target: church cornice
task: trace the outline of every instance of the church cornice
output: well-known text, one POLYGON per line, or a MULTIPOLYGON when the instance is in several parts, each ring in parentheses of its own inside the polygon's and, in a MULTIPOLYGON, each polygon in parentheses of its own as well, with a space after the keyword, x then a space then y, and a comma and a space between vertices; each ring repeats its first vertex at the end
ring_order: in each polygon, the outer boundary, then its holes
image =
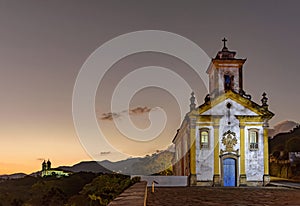
POLYGON ((248 59, 224 59, 226 60, 222 59, 212 59, 212 64, 216 66, 216 67, 221 66, 231 65, 242 66, 245 62, 248 59))
POLYGON ((229 98, 233 100, 242 105, 248 109, 252 111, 266 119, 271 119, 274 115, 274 114, 263 106, 258 105, 258 104, 253 101, 242 96, 241 95, 230 90, 222 94, 208 102, 206 102, 198 107, 198 111, 200 115, 201 114, 229 98))
POLYGON ((210 73, 210 70, 214 69, 225 68, 233 68, 231 67, 238 68, 242 68, 244 63, 245 63, 247 59, 218 59, 212 58, 211 62, 206 72, 206 73, 210 73))
POLYGON ((240 124, 243 124, 249 122, 263 122, 265 121, 265 117, 264 115, 258 116, 242 115, 235 115, 235 117, 239 120, 240 124))

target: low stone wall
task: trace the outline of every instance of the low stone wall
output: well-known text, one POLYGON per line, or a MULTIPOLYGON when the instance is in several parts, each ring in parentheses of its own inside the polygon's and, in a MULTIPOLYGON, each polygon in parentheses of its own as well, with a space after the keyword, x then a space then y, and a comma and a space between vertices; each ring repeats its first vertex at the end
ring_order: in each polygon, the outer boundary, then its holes
POLYGON ((291 167, 289 163, 282 162, 276 161, 278 162, 271 162, 270 165, 270 175, 273 176, 284 178, 291 178, 293 176, 293 172, 291 167))
MULTIPOLYGON (((186 176, 146 176, 140 175, 141 181, 146 181, 148 187, 152 186, 152 182, 155 181, 155 187, 184 187, 188 186, 188 177, 186 176)), ((130 176, 133 177, 135 176, 130 176)))
POLYGON ((108 206, 146 206, 147 194, 147 183, 146 181, 142 181, 135 184, 126 190, 118 196, 118 197, 108 204, 108 206))

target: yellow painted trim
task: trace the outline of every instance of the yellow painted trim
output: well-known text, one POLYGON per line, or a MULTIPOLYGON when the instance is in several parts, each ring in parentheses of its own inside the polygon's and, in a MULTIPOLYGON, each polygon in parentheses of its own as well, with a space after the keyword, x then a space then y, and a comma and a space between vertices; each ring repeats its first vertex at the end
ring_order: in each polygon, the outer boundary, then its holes
POLYGON ((197 117, 197 122, 211 122, 213 117, 209 115, 202 115, 197 117))
POLYGON ((220 174, 219 161, 219 126, 214 126, 214 175, 218 175, 220 174))
POLYGON ((196 132, 195 134, 196 130, 193 128, 191 128, 190 131, 190 142, 191 146, 190 151, 190 164, 191 174, 196 174, 196 132))
POLYGON ((264 119, 264 117, 262 116, 245 116, 238 115, 234 116, 242 123, 253 122, 262 122, 261 124, 263 123, 264 119))
POLYGON ((254 124, 248 123, 250 124, 246 124, 244 125, 250 127, 251 126, 255 126, 259 127, 263 126, 263 123, 256 123, 258 124, 252 123, 254 124))
POLYGON ((199 126, 203 126, 204 125, 209 126, 213 126, 213 122, 199 122, 201 121, 195 123, 197 124, 195 125, 199 126))
POLYGON ((264 127, 263 135, 264 141, 264 173, 265 175, 269 175, 269 156, 268 152, 269 154, 268 149, 268 128, 266 127, 264 127))
POLYGON ((241 125, 240 128, 240 173, 241 175, 245 175, 246 174, 245 165, 245 130, 243 125, 241 125))
POLYGON ((202 122, 209 123, 214 121, 214 122, 218 121, 217 122, 224 116, 222 115, 213 115, 215 116, 207 115, 201 115, 197 116, 197 122, 201 122, 202 124, 202 122))

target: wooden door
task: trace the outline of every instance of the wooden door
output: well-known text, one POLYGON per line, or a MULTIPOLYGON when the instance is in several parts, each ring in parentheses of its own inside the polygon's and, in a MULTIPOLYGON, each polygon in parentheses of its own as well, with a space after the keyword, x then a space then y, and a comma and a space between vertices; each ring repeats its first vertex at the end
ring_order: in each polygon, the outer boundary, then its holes
POLYGON ((223 160, 223 172, 224 172, 223 176, 223 180, 224 186, 236 186, 236 160, 232 158, 228 158, 223 160))

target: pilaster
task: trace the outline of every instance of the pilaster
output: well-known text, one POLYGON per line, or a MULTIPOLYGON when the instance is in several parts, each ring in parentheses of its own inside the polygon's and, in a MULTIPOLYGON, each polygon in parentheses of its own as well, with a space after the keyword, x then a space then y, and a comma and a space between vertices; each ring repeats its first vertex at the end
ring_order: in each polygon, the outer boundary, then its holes
POLYGON ((214 186, 219 186, 221 185, 220 176, 220 162, 219 157, 220 153, 219 148, 219 122, 218 122, 213 125, 214 130, 214 171, 213 182, 214 186))
POLYGON ((265 187, 268 183, 269 185, 270 180, 269 171, 269 159, 268 142, 268 127, 266 126, 264 126, 263 129, 264 146, 264 170, 263 183, 265 187))
POLYGON ((196 123, 196 119, 195 117, 191 117, 190 120, 190 185, 195 185, 197 184, 196 171, 196 135, 195 131, 196 123))
POLYGON ((246 181, 246 177, 245 160, 245 133, 244 128, 245 130, 245 126, 244 124, 240 124, 240 172, 239 185, 241 186, 245 186, 247 184, 246 181))

